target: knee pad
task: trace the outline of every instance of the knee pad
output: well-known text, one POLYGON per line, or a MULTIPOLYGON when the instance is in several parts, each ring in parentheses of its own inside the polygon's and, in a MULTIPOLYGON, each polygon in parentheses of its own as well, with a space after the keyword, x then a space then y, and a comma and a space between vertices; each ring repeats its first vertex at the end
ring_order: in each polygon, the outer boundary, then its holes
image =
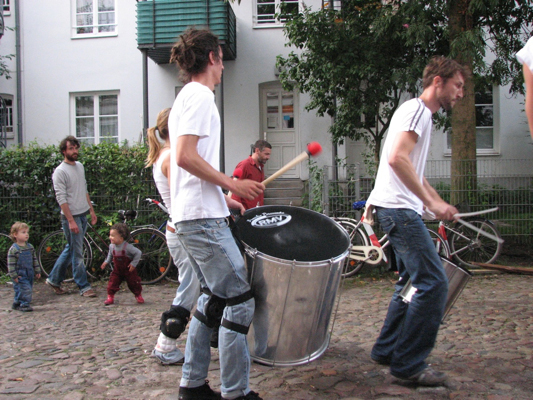
POLYGON ((203 314, 197 309, 194 316, 210 328, 215 328, 221 325, 228 329, 244 334, 248 334, 249 327, 222 318, 224 308, 227 306, 231 307, 232 306, 243 303, 253 298, 252 290, 250 290, 240 295, 226 299, 221 298, 212 294, 211 295, 205 306, 205 315, 203 314))
POLYGON ((190 316, 190 312, 184 308, 180 306, 172 306, 169 310, 162 313, 160 329, 163 334, 168 337, 173 339, 177 339, 185 330, 190 316))

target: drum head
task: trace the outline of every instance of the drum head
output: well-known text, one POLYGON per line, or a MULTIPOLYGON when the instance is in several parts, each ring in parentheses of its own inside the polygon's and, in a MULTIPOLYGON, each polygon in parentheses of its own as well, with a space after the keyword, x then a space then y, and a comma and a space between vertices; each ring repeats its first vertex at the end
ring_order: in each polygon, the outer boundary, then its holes
POLYGON ((270 256, 287 260, 294 260, 304 262, 312 262, 328 260, 340 256, 347 251, 350 245, 349 237, 343 228, 327 216, 304 208, 288 206, 263 206, 247 210, 237 222, 240 237, 244 243, 250 247, 270 256))

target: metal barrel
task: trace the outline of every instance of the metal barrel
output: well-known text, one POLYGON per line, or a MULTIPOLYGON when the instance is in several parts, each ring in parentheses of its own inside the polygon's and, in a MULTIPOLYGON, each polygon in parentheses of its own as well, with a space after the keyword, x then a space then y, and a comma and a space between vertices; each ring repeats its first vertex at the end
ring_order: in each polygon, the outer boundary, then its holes
POLYGON ((249 277, 255 300, 255 312, 248 336, 251 357, 256 362, 272 366, 290 366, 306 364, 321 356, 328 346, 334 317, 333 313, 344 262, 349 253, 350 240, 345 230, 334 221, 326 216, 304 208, 285 206, 265 206, 248 210, 237 222, 237 227, 245 249, 245 256, 249 277))

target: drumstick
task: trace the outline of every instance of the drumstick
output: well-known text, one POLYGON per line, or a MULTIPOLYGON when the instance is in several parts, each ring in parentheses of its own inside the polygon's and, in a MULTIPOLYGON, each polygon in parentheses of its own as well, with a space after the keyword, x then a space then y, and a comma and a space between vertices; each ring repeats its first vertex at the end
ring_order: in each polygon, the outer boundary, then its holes
POLYGON ((317 142, 312 142, 307 145, 307 150, 303 152, 285 165, 269 177, 262 182, 266 186, 275 179, 289 170, 301 162, 307 159, 311 156, 318 155, 322 149, 321 145, 317 142))
POLYGON ((456 221, 473 230, 484 236, 485 236, 499 243, 503 243, 505 241, 504 240, 496 236, 484 231, 469 223, 465 221, 460 218, 457 218, 456 221))

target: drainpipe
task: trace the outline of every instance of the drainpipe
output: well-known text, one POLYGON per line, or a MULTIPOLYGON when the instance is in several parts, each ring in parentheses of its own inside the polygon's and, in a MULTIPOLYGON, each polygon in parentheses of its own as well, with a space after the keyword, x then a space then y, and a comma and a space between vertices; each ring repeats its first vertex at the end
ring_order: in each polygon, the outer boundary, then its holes
POLYGON ((21 30, 20 25, 20 9, 19 0, 14 0, 15 16, 15 26, 16 38, 15 53, 17 76, 16 88, 17 106, 17 132, 18 142, 19 146, 23 145, 23 131, 22 108, 22 92, 21 81, 22 77, 21 66, 21 53, 20 34, 21 30))
POLYGON ((149 117, 148 94, 148 55, 147 57, 148 50, 143 48, 142 53, 142 66, 143 84, 142 82, 143 88, 143 133, 142 137, 143 141, 145 140, 149 126, 149 117))
POLYGON ((223 85, 224 78, 224 74, 222 74, 221 82, 219 86, 220 90, 220 96, 221 100, 220 109, 221 126, 220 155, 220 165, 219 167, 221 172, 225 173, 225 134, 224 125, 225 127, 224 118, 224 83, 223 85))

